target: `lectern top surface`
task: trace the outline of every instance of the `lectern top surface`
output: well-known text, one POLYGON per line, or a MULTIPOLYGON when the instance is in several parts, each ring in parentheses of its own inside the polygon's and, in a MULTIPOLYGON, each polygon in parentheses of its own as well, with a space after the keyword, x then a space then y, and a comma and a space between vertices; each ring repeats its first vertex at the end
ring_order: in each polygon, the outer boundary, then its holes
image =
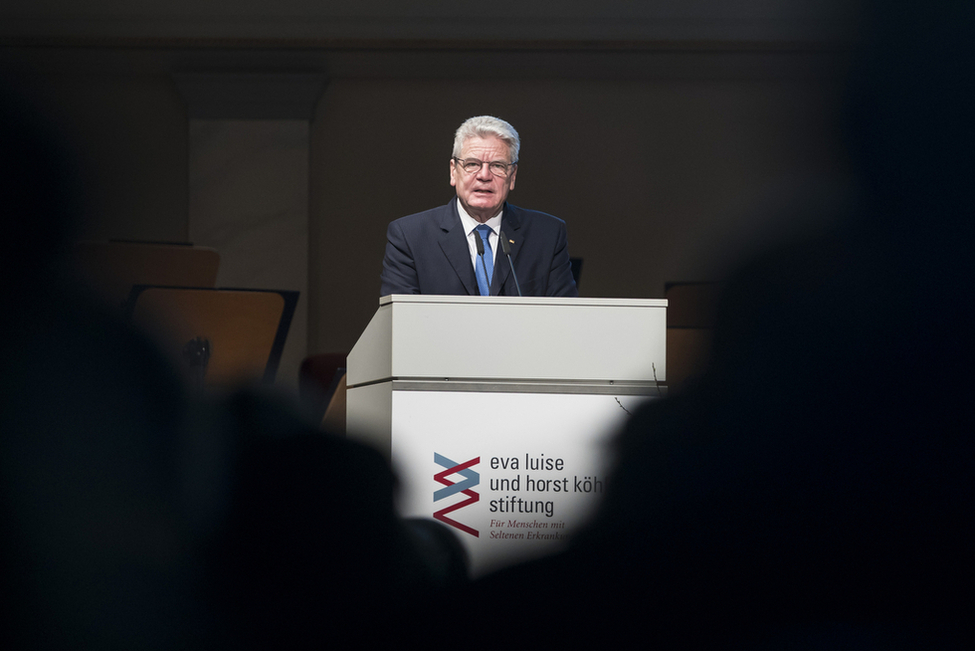
POLYGON ((667 307, 667 299, 607 298, 575 297, 527 297, 505 296, 463 296, 441 295, 407 295, 395 294, 385 296, 380 298, 380 307, 396 303, 458 304, 528 305, 600 306, 653 307, 667 307))

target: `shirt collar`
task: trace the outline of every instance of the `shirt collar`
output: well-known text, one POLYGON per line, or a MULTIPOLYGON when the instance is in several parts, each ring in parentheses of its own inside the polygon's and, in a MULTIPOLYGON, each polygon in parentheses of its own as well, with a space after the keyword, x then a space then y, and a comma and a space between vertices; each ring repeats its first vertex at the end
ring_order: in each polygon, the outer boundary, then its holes
MULTIPOLYGON (((457 199, 456 203, 458 211, 464 230, 465 234, 469 235, 480 223, 470 216, 464 208, 462 203, 457 199)), ((496 235, 500 230, 501 219, 504 211, 504 203, 498 213, 484 223, 489 226, 496 235)))

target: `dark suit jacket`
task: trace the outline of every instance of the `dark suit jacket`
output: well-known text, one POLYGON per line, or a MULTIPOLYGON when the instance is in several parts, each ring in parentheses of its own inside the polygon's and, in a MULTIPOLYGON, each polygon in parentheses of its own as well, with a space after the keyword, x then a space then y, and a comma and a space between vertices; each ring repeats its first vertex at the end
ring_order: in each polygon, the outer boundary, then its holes
MULTIPOLYGON (((444 206, 397 219, 388 226, 388 239, 383 266, 380 295, 404 294, 479 295, 467 240, 454 199, 444 206)), ((503 211, 501 229, 510 243, 511 255, 518 281, 524 296, 577 296, 578 292, 571 273, 565 223, 552 215, 520 208, 506 203, 503 211)), ((490 295, 518 295, 508 262, 503 252, 496 252, 490 295)))

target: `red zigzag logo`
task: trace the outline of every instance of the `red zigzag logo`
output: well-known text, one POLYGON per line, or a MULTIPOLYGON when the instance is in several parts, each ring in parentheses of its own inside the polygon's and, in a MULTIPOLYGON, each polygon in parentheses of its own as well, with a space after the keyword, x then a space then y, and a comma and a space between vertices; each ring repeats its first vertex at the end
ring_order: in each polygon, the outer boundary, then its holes
POLYGON ((481 458, 477 457, 461 464, 453 461, 435 452, 435 462, 446 469, 435 474, 434 479, 445 487, 434 492, 434 502, 459 493, 468 498, 433 513, 435 519, 478 538, 480 533, 475 529, 447 517, 448 514, 473 504, 479 501, 479 494, 471 489, 479 484, 479 474, 470 468, 479 463, 481 458), (458 482, 451 481, 448 476, 458 474, 464 479, 458 482))

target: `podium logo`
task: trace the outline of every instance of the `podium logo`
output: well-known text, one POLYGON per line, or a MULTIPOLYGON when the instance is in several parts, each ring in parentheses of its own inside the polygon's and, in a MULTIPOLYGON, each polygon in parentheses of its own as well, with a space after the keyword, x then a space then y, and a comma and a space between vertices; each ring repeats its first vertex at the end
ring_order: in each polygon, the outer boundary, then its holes
POLYGON ((479 537, 479 531, 447 517, 451 513, 475 503, 479 501, 479 494, 472 489, 479 485, 479 474, 470 468, 479 463, 480 457, 459 464, 435 452, 434 457, 435 463, 445 469, 434 475, 434 479, 445 487, 434 491, 434 503, 461 494, 467 499, 456 499, 452 504, 432 514, 435 519, 475 537, 479 537), (453 475, 458 475, 463 479, 455 482, 448 478, 453 475))

